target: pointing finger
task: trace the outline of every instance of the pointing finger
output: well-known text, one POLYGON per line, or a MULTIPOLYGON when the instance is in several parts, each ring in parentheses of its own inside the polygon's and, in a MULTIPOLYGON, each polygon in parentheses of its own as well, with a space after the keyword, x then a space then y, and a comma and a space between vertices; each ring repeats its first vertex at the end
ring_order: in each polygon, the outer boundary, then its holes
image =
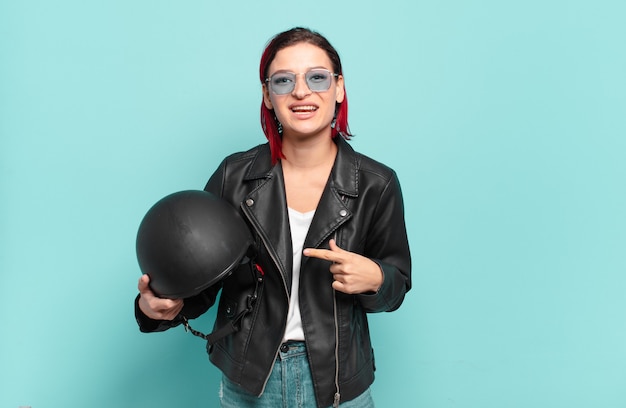
POLYGON ((327 260, 334 262, 338 262, 340 259, 339 255, 330 250, 322 249, 306 248, 303 252, 304 255, 309 257, 327 260))
POLYGON ((345 260, 345 255, 346 251, 337 246, 335 240, 331 239, 329 242, 330 250, 322 249, 308 248, 304 249, 303 253, 305 256, 328 260, 332 262, 340 263, 345 260))

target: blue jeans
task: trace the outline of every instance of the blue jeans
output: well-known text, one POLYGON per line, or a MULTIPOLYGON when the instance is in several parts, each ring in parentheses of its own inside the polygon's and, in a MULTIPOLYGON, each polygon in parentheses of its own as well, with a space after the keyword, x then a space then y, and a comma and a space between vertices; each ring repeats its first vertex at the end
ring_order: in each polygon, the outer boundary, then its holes
MULTIPOLYGON (((220 398, 221 408, 317 408, 310 369, 305 346, 303 342, 288 343, 288 345, 284 352, 282 347, 276 360, 263 394, 259 397, 249 394, 223 376, 220 392, 220 398)), ((352 400, 340 404, 340 408, 375 408, 369 388, 364 393, 352 400)))

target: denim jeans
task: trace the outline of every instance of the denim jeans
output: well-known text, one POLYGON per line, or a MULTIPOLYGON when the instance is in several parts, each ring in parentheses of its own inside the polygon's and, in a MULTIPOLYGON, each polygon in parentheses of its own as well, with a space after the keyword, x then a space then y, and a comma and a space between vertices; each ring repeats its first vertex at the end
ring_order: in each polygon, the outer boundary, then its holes
MULTIPOLYGON (((221 408, 317 408, 311 374, 304 342, 295 343, 288 343, 288 347, 282 347, 276 360, 263 394, 259 397, 247 393, 224 377, 221 384, 220 395, 221 408)), ((363 393, 353 400, 340 404, 340 408, 375 408, 369 388, 363 393)))

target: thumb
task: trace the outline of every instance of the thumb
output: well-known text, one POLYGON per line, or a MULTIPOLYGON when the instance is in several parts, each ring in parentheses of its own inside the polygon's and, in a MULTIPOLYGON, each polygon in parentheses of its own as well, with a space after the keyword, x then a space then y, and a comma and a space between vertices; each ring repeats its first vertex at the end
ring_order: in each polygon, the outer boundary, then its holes
POLYGON ((147 293, 152 294, 152 292, 149 287, 149 283, 150 279, 148 275, 144 273, 140 278, 138 282, 138 289, 139 291, 142 295, 147 293))
POLYGON ((335 239, 331 239, 329 242, 329 247, 331 251, 336 252, 343 252, 344 250, 337 245, 335 239))

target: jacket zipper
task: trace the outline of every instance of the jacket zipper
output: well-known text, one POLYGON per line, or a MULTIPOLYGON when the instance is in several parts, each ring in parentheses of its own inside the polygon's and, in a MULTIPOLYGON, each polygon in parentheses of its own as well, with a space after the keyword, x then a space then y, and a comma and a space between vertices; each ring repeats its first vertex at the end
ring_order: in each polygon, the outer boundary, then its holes
MULTIPOLYGON (((337 307, 337 302, 336 291, 337 290, 333 289, 333 307, 334 315, 335 337, 335 392, 333 406, 335 408, 339 407, 340 400, 339 373, 339 329, 337 307)), ((337 245, 337 230, 334 233, 334 239, 337 245)), ((344 200, 344 196, 342 194, 342 201, 344 200)))
POLYGON ((340 398, 339 379, 339 333, 337 311, 337 305, 336 292, 333 288, 333 299, 334 313, 335 335, 335 384, 336 390, 335 390, 333 406, 335 408, 339 407, 340 398))
MULTIPOLYGON (((267 383, 268 382, 272 372, 271 368, 263 383, 261 391, 259 395, 260 397, 264 393, 267 383)), ((281 272, 281 278, 283 282, 288 303, 290 302, 290 297, 284 277, 281 272)), ((272 252, 268 250, 268 252, 277 269, 279 269, 275 256, 272 252)), ((275 362, 280 350, 280 344, 275 352, 274 359, 271 361, 275 362)), ((267 249, 268 247, 267 243, 260 233, 259 235, 267 249)), ((275 363, 272 363, 272 367, 273 365, 275 363)))
MULTIPOLYGON (((338 408, 340 403, 341 396, 340 392, 339 379, 339 332, 338 313, 337 298, 335 289, 333 289, 333 301, 334 315, 335 337, 335 392, 333 406, 334 408, 338 408)), ((335 230, 333 236, 334 240, 338 246, 340 244, 337 239, 337 230, 335 230)), ((346 196, 343 194, 341 194, 341 200, 345 205, 346 201, 346 196)))
MULTIPOLYGON (((274 264, 277 269, 280 270, 279 265, 277 261, 276 256, 273 251, 271 251, 267 241, 262 233, 259 233, 259 236, 268 252, 268 253, 274 264)), ((290 301, 290 295, 287 286, 286 282, 282 273, 280 273, 283 284, 287 298, 288 304, 290 301)), ((272 369, 270 369, 269 373, 264 380, 262 388, 259 397, 263 394, 267 384, 271 375, 272 369)), ((252 219, 248 215, 245 209, 242 204, 242 210, 246 216, 259 232, 261 231, 257 223, 252 219)), ((276 351, 274 357, 273 362, 275 362, 280 350, 280 344, 276 351)))

